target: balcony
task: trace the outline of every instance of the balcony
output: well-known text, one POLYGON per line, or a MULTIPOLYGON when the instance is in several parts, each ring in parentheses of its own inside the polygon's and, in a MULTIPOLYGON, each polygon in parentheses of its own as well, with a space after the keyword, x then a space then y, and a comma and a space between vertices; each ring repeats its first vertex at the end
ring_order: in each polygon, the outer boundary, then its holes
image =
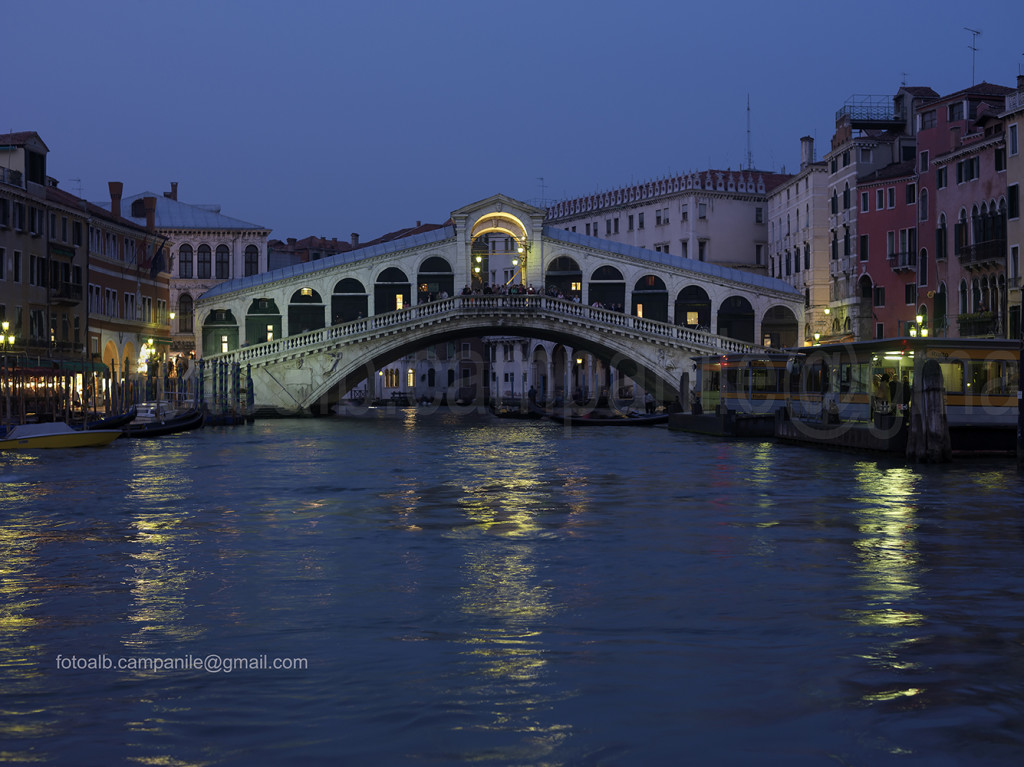
POLYGON ((83 293, 82 286, 78 284, 66 283, 61 283, 57 285, 51 285, 49 289, 49 298, 52 303, 60 305, 74 305, 81 302, 83 293))
POLYGON ((964 245, 959 248, 957 253, 961 266, 969 270, 979 270, 999 266, 1006 267, 1006 240, 1002 239, 983 241, 972 245, 964 245))
POLYGON ((958 315, 959 337, 993 337, 999 335, 999 320, 992 311, 963 314, 958 315))
POLYGON ((892 253, 887 256, 887 261, 889 266, 894 272, 911 271, 916 271, 916 254, 913 252, 901 252, 897 253, 892 253))

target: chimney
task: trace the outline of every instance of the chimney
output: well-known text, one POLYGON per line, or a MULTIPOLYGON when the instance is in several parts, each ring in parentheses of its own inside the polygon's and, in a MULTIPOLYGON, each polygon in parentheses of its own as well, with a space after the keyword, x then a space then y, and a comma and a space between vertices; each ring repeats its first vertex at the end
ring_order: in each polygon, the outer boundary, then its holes
POLYGON ((173 181, 170 182, 171 190, 170 195, 170 199, 177 201, 178 197, 177 196, 177 192, 178 182, 173 181))
POLYGON ((111 213, 116 217, 121 217, 121 202, 123 191, 123 182, 108 182, 108 184, 111 200, 111 213))
POLYGON ((1017 74, 1017 86, 1018 90, 1024 90, 1024 74, 1017 74))
POLYGON ((805 136, 800 139, 801 151, 801 162, 800 166, 802 170, 809 166, 813 161, 814 140, 813 137, 805 136))
POLYGON ((288 245, 293 247, 296 245, 297 239, 293 237, 288 237, 287 240, 288 245))
POLYGON ((156 197, 148 196, 143 199, 146 218, 146 228, 151 231, 155 230, 155 214, 157 201, 156 197))
POLYGON ((359 234, 357 233, 351 233, 351 242, 352 246, 358 246, 359 242, 359 234))

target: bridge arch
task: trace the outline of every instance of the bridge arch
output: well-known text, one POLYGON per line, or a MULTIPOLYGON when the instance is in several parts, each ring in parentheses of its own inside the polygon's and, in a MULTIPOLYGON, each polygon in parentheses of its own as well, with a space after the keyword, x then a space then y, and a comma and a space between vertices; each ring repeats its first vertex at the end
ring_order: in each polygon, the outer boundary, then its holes
POLYGON ((205 317, 202 327, 202 347, 203 357, 227 352, 239 347, 239 330, 236 318, 230 309, 214 309, 205 317))
POLYGON ((407 306, 411 305, 411 285, 405 272, 397 267, 387 267, 380 272, 375 281, 373 314, 379 314, 402 309, 407 306))
POLYGON ((566 255, 558 255, 549 262, 545 274, 544 293, 556 296, 560 294, 566 298, 579 298, 582 302, 582 270, 579 264, 573 257, 566 255))
POLYGON ((675 306, 675 324, 690 327, 700 327, 711 329, 712 321, 712 306, 710 296, 702 287, 695 285, 688 285, 680 290, 676 297, 675 306))
POLYGON ((606 308, 620 311, 624 311, 625 301, 625 282, 622 272, 614 266, 608 265, 602 265, 593 271, 587 284, 587 302, 593 305, 600 305, 606 308))
POLYGON ((271 298, 262 297, 253 299, 247 311, 245 321, 245 342, 249 344, 269 341, 283 337, 283 319, 275 300, 271 298))
POLYGON ((319 292, 313 288, 307 286, 301 288, 293 293, 290 299, 288 309, 288 329, 289 335, 294 335, 325 327, 325 309, 323 300, 319 292))
POLYGON ((799 333, 800 329, 798 319, 790 308, 782 305, 775 305, 767 309, 761 320, 762 345, 777 348, 796 347, 799 343, 799 333))
POLYGON ((632 315, 663 322, 668 322, 668 294, 665 282, 658 276, 651 274, 646 274, 636 281, 632 294, 632 315))
POLYGON ((349 277, 338 281, 333 288, 331 300, 331 325, 344 323, 364 317, 368 314, 368 295, 362 282, 355 278, 349 277))
POLYGON ((719 307, 717 319, 717 333, 750 343, 754 343, 754 322, 755 316, 752 304, 745 296, 731 295, 724 300, 719 307))
POLYGON ((454 273, 451 265, 445 258, 438 256, 430 256, 423 261, 419 267, 417 275, 418 304, 454 295, 454 273))

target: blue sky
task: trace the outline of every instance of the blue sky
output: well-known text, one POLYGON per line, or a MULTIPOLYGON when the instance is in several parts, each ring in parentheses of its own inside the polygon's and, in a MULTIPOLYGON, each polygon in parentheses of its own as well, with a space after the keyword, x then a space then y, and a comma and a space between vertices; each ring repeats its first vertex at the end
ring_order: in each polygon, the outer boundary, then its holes
POLYGON ((748 147, 755 167, 773 171, 798 168, 800 136, 814 135, 819 159, 829 148, 836 110, 853 94, 892 95, 904 82, 948 93, 969 86, 973 79, 1013 86, 1024 65, 1024 2, 891 0, 887 2, 733 2, 524 0, 514 3, 409 0, 167 1, 2 0, 4 93, 0 106, 0 130, 36 130, 50 148, 48 171, 68 190, 95 201, 107 198, 107 181, 123 180, 126 194, 167 191, 175 180, 183 202, 220 204, 224 214, 271 228, 275 238, 360 234, 364 241, 420 221, 442 223, 452 210, 499 192, 530 202, 554 201, 693 170, 746 166, 748 147), (971 52, 972 35, 964 27, 981 31, 971 52))

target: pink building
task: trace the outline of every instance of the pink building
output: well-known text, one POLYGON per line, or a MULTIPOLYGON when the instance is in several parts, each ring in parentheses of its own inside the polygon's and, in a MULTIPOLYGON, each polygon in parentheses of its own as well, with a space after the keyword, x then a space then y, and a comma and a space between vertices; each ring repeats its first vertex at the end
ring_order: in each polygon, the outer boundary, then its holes
POLYGON ((934 333, 954 337, 1005 336, 1007 309, 1007 149, 1000 115, 1004 110, 1006 96, 1013 89, 985 82, 935 100, 917 110, 918 159, 918 248, 917 280, 919 295, 918 309, 925 314, 934 333))

